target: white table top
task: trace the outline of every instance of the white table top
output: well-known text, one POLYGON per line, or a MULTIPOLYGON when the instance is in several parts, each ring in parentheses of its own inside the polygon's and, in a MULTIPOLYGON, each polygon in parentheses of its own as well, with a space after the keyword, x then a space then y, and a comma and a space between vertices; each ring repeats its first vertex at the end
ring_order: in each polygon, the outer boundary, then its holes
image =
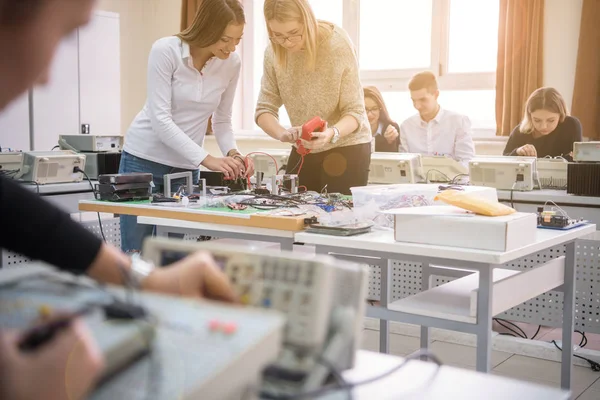
POLYGON ((567 242, 596 231, 596 225, 592 224, 565 231, 542 229, 537 229, 537 240, 532 244, 513 250, 505 252, 490 251, 464 248, 396 242, 392 231, 376 230, 366 234, 347 237, 343 237, 301 232, 295 234, 295 241, 306 244, 319 245, 343 249, 354 249, 402 255, 459 260, 470 262, 492 264, 503 264, 533 253, 567 242))
MULTIPOLYGON (((513 191, 513 201, 517 202, 520 201, 534 202, 543 204, 549 200, 562 204, 594 206, 600 207, 600 197, 577 196, 571 194, 567 194, 566 190, 561 190, 541 189, 543 190, 523 191, 513 191)), ((498 199, 502 201, 510 201, 511 194, 509 190, 497 190, 498 199)))
MULTIPOLYGON (((569 393, 556 388, 516 380, 490 374, 481 373, 449 366, 438 367, 432 363, 417 361, 411 361, 400 370, 385 378, 366 385, 358 386, 354 389, 353 394, 355 400, 398 400, 402 399, 427 400, 446 400, 450 399, 473 400, 501 400, 516 399, 539 400, 569 400, 569 393)), ((379 353, 364 351, 357 352, 356 367, 342 374, 347 381, 354 383, 378 376, 403 362, 402 358, 379 353)), ((320 397, 324 400, 347 400, 346 393, 338 393, 334 395, 320 397)))
MULTIPOLYGON (((154 225, 166 227, 202 230, 206 231, 225 232, 231 233, 233 229, 231 225, 197 222, 173 219, 138 216, 137 221, 140 224, 154 225)), ((294 238, 294 232, 292 231, 240 226, 235 226, 234 233, 265 236, 287 238, 294 238)))
MULTIPOLYGON (((85 181, 71 183, 49 184, 39 184, 39 193, 42 195, 59 194, 81 192, 92 192, 90 184, 87 180, 83 180, 85 181)), ((22 185, 30 190, 37 191, 37 187, 35 184, 27 183, 23 183, 22 185)), ((92 184, 96 185, 97 181, 92 181, 92 184)))

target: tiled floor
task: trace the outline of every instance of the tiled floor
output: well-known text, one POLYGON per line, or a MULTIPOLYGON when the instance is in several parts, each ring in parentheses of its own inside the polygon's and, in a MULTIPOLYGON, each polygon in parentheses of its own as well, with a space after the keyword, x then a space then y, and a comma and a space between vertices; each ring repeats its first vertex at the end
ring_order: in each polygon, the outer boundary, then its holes
MULTIPOLYGON (((492 351, 492 373, 496 374, 546 385, 560 387, 560 363, 501 352, 492 351)), ((475 370, 475 348, 437 341, 432 343, 431 349, 445 364, 475 370)), ((573 366, 573 399, 582 400, 600 400, 600 372, 595 372, 586 367, 573 366)), ((419 338, 390 334, 390 352, 395 355, 404 356, 416 351, 419 347, 419 338)), ((371 351, 378 351, 379 341, 379 331, 364 329, 362 348, 371 351)))

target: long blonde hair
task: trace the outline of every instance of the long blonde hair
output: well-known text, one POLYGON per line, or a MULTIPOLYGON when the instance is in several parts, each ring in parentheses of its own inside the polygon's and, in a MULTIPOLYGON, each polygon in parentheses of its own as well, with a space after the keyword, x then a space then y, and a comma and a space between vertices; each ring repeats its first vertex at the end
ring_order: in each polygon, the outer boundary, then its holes
POLYGON ((535 90, 529 97, 526 103, 524 115, 519 128, 520 132, 527 134, 531 134, 534 130, 531 115, 534 112, 538 110, 544 110, 561 115, 558 122, 562 123, 569 114, 564 98, 561 95, 557 90, 551 87, 543 87, 535 90))
MULTIPOLYGON (((317 52, 319 33, 319 24, 310 5, 307 0, 265 0, 264 5, 264 15, 269 37, 274 36, 269 27, 268 21, 275 20, 283 23, 291 21, 297 21, 303 25, 303 29, 302 34, 304 42, 304 49, 306 53, 306 70, 315 70, 317 59, 317 52)), ((287 64, 287 50, 281 45, 271 42, 276 61, 279 65, 285 67, 287 64)))
POLYGON ((230 23, 245 25, 245 16, 242 4, 239 0, 202 0, 199 5, 196 15, 191 25, 186 29, 176 35, 183 41, 195 47, 204 48, 209 46, 220 40, 225 30, 230 23))

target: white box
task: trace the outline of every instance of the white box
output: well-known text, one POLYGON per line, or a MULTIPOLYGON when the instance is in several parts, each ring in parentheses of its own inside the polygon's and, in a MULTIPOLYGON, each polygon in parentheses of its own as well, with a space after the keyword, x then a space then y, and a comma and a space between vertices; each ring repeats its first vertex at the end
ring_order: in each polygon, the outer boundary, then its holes
MULTIPOLYGON (((439 201, 434 201, 434 197, 440 192, 440 187, 446 185, 434 184, 396 184, 394 185, 372 185, 361 187, 355 187, 351 188, 354 206, 353 210, 356 218, 360 220, 370 221, 379 227, 392 229, 394 226, 394 216, 384 213, 388 210, 407 207, 416 207, 436 205, 442 205, 446 204, 439 201)), ((492 188, 471 186, 462 186, 463 190, 467 193, 475 194, 485 199, 492 201, 498 201, 496 189, 492 188)))
POLYGON ((466 248, 504 252, 512 250, 534 243, 536 239, 537 221, 537 215, 532 213, 515 213, 505 216, 492 217, 472 214, 460 208, 452 206, 430 206, 426 207, 397 209, 388 211, 395 217, 395 241, 434 245, 466 248))

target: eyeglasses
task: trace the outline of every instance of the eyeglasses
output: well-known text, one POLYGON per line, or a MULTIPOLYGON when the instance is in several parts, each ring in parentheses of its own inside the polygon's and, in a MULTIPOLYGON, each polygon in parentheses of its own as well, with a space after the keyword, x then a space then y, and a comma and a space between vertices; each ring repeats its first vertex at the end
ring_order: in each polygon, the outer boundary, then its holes
POLYGON ((288 41, 292 44, 294 44, 299 43, 302 39, 302 35, 295 35, 293 36, 286 37, 282 36, 274 36, 269 38, 271 41, 277 44, 282 45, 287 41, 288 41))
POLYGON ((372 113, 379 112, 380 111, 380 107, 375 107, 373 108, 365 108, 365 110, 368 115, 368 113, 372 113))

